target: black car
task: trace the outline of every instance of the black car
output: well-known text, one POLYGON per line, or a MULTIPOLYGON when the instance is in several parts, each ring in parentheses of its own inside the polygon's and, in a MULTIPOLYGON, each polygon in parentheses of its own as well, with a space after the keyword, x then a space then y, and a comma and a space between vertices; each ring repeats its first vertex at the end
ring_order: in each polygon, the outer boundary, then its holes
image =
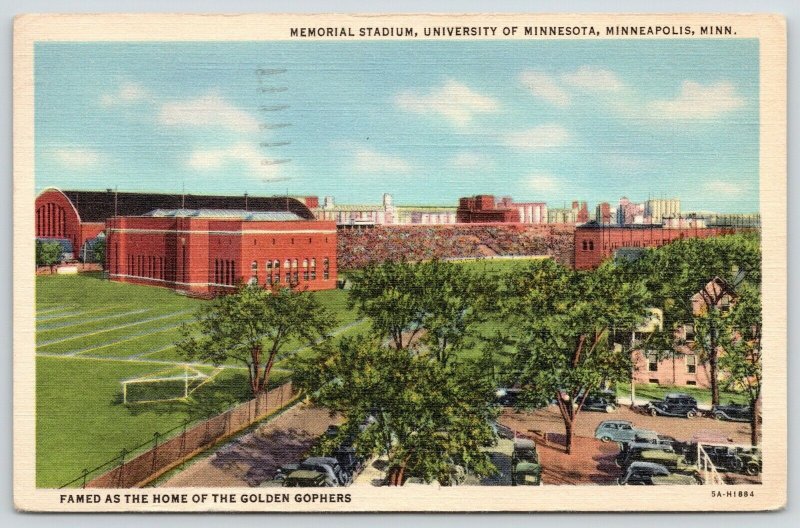
POLYGON ((325 474, 338 485, 343 486, 349 485, 352 481, 352 474, 344 470, 336 459, 332 457, 309 457, 302 462, 299 466, 298 470, 308 470, 320 472, 325 474))
POLYGON ((512 407, 516 405, 522 392, 522 389, 516 388, 500 388, 496 390, 496 398, 495 400, 498 405, 505 407, 512 407))
MULTIPOLYGON (((742 473, 746 471, 746 460, 750 461, 750 457, 746 457, 741 449, 735 446, 701 444, 704 452, 706 453, 712 463, 718 470, 742 473)), ((697 463, 697 444, 693 444, 693 448, 685 450, 686 459, 691 463, 697 463)))
POLYGON ((652 416, 671 416, 691 418, 698 416, 699 412, 697 406, 697 401, 692 397, 686 394, 678 393, 671 393, 666 395, 663 400, 652 400, 647 404, 646 409, 652 416))
POLYGON ((344 472, 349 474, 352 481, 353 476, 361 472, 364 466, 364 461, 362 457, 358 456, 354 448, 348 445, 342 445, 333 451, 331 456, 335 458, 344 472))
POLYGON ((732 402, 727 405, 716 405, 712 407, 712 415, 715 419, 740 422, 750 422, 752 418, 752 413, 749 405, 737 404, 732 402))
POLYGON ((664 465, 648 462, 637 461, 630 464, 624 474, 618 480, 618 484, 623 485, 693 485, 699 483, 697 477, 680 473, 672 473, 664 465))
POLYGON ((596 393, 590 394, 583 400, 582 409, 585 410, 612 413, 618 408, 618 402, 616 394, 612 391, 602 391, 596 393))

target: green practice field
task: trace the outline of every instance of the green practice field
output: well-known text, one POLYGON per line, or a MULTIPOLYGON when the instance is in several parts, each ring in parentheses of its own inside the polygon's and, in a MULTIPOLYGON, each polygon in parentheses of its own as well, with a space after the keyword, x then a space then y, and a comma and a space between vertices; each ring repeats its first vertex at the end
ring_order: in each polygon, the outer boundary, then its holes
MULTIPOLYGON (((74 276, 38 276, 36 289, 37 383, 37 486, 57 487, 119 454, 122 449, 129 449, 152 440, 155 432, 163 433, 190 420, 204 419, 250 397, 245 372, 240 364, 232 363, 192 394, 191 405, 184 402, 123 404, 121 381, 171 371, 180 370, 185 362, 173 345, 180 337, 180 323, 191 321, 195 312, 206 301, 188 298, 166 289, 111 282, 91 273, 74 276)), ((351 334, 366 329, 366 322, 356 320, 356 313, 346 308, 346 291, 333 290, 312 293, 338 317, 336 336, 351 334)), ((132 393, 143 390, 180 392, 181 383, 156 387, 132 387, 132 393)), ((272 384, 282 383, 289 375, 279 362, 273 371, 272 384)), ((208 374, 215 370, 214 365, 191 363, 198 371, 208 374)), ((288 349, 303 350, 301 343, 290 343, 288 349)))

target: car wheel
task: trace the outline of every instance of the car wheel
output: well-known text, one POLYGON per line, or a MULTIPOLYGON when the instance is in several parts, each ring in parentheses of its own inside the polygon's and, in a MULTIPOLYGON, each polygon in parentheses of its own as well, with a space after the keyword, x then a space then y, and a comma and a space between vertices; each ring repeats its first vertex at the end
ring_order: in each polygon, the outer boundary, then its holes
POLYGON ((697 416, 697 412, 693 410, 691 410, 687 412, 686 417, 690 419, 695 417, 697 416))
POLYGON ((650 411, 650 415, 654 417, 658 416, 658 412, 655 408, 651 408, 650 411))
POLYGON ((729 467, 730 467, 732 471, 737 472, 741 472, 744 466, 742 459, 737 456, 731 459, 729 467))
POLYGON ((605 443, 612 441, 610 440, 612 439, 608 436, 603 436, 602 438, 601 436, 601 441, 605 443))
POLYGON ((697 473, 696 472, 693 476, 697 484, 701 485, 705 484, 705 483, 701 475, 697 473))
POLYGON ((713 414, 713 418, 719 421, 723 420, 723 416, 722 414, 717 412, 713 414))
POLYGON ((760 473, 760 469, 758 464, 756 463, 749 463, 746 468, 746 472, 748 475, 755 476, 759 474, 760 473))
POLYGON ((612 405, 607 405, 605 409, 605 410, 607 413, 611 413, 615 411, 616 410, 614 406, 612 405))

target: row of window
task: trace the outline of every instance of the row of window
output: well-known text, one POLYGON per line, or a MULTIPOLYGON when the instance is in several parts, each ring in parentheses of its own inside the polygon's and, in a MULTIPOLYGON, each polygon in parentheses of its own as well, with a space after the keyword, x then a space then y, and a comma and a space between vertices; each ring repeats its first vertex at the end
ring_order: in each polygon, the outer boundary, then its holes
POLYGON ((62 238, 66 236, 66 215, 63 208, 53 203, 47 203, 36 210, 36 235, 42 237, 57 237, 62 238))
POLYGON ((214 284, 236 285, 236 263, 234 260, 226 259, 215 259, 214 274, 214 284))
POLYGON ((165 257, 158 256, 134 255, 130 254, 127 256, 126 269, 126 275, 133 276, 165 280, 167 268, 175 265, 165 257))
MULTIPOLYGON (((686 373, 691 374, 696 374, 697 359, 695 355, 690 355, 688 354, 684 356, 685 360, 686 373)), ((650 352, 647 354, 648 370, 650 372, 658 372, 658 366, 659 360, 657 352, 650 352)))
MULTIPOLYGON (((287 284, 299 284, 301 275, 303 281, 313 281, 317 280, 317 258, 303 258, 302 261, 295 259, 285 259, 282 264, 278 259, 265 261, 265 285, 280 284, 283 276, 283 281, 287 284)), ((256 260, 251 262, 251 276, 250 283, 259 283, 259 264, 256 260)), ((322 259, 322 279, 327 281, 330 277, 330 260, 327 256, 322 259)))

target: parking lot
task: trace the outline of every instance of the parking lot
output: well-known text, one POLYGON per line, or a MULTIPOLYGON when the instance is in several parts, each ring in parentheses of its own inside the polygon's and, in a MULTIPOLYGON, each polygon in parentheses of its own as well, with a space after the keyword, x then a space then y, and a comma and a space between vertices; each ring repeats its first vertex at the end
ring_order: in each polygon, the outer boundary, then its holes
MULTIPOLYGON (((549 407, 529 412, 516 412, 510 408, 506 408, 499 419, 500 423, 522 435, 531 436, 536 439, 543 469, 543 484, 613 484, 619 475, 619 469, 614 464, 614 458, 619 451, 616 443, 605 443, 594 439, 594 432, 598 424, 605 420, 627 420, 640 428, 653 430, 660 434, 671 436, 681 441, 688 441, 696 433, 711 432, 723 435, 736 444, 750 444, 749 424, 716 420, 704 417, 692 418, 654 417, 632 411, 628 406, 622 406, 612 413, 582 411, 577 418, 572 454, 566 456, 563 445, 565 438, 562 418, 556 406, 549 407)), ((732 483, 759 483, 761 478, 735 474, 726 474, 726 479, 732 483)))

